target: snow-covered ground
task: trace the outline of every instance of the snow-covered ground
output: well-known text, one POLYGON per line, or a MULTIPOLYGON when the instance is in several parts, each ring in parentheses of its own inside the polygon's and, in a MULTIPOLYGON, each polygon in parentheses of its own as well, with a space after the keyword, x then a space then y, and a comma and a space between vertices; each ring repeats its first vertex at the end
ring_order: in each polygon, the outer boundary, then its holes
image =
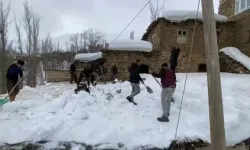
MULTIPOLYGON (((130 86, 129 82, 123 82, 114 84, 98 85, 96 88, 92 87, 90 96, 87 92, 80 92, 78 95, 73 93, 75 86, 67 83, 56 83, 40 86, 35 89, 25 87, 18 96, 16 102, 6 104, 0 108, 0 143, 17 143, 25 141, 40 141, 44 140, 53 142, 46 144, 47 148, 57 146, 56 142, 68 142, 72 141, 89 144, 102 144, 100 148, 117 148, 118 143, 130 149, 143 145, 158 147, 168 147, 174 137, 184 83, 185 78, 185 74, 177 74, 178 86, 174 95, 176 102, 171 106, 170 123, 160 123, 156 119, 162 112, 160 102, 160 96, 161 88, 151 76, 143 75, 146 79, 145 83, 154 89, 154 94, 147 93, 145 87, 141 85, 142 92, 134 100, 139 104, 135 106, 127 101, 125 97, 130 94, 130 86), (115 91, 122 89, 120 94, 115 91)), ((222 85, 227 145, 233 145, 250 137, 250 130, 249 126, 250 118, 250 103, 249 99, 250 95, 250 84, 246 84, 250 77, 250 75, 228 74, 223 72, 222 77, 222 85)), ((178 140, 182 140, 189 139, 194 140, 199 138, 207 142, 210 142, 208 108, 206 74, 200 73, 194 73, 188 75, 187 85, 183 105, 178 132, 178 140)))

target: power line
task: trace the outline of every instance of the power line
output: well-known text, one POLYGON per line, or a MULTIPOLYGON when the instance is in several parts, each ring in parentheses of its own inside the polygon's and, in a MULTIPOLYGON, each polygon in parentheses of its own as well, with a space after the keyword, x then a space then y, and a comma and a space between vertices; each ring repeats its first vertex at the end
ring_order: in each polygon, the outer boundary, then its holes
POLYGON ((149 0, 142 8, 136 15, 128 24, 118 35, 114 38, 115 39, 111 41, 110 44, 114 42, 116 39, 117 41, 118 36, 119 37, 130 25, 140 14, 146 7, 151 1, 152 0, 149 0))
POLYGON ((196 28, 198 18, 199 8, 201 1, 202 0, 199 0, 198 3, 197 9, 196 12, 195 24, 194 25, 192 37, 191 44, 191 48, 189 53, 188 62, 186 74, 185 79, 183 91, 182 93, 181 104, 178 117, 177 122, 175 134, 175 141, 176 143, 178 130, 179 125, 181 112, 182 110, 182 106, 184 98, 186 87, 186 85, 188 77, 190 63, 191 59, 192 51, 193 51, 194 39, 196 28))

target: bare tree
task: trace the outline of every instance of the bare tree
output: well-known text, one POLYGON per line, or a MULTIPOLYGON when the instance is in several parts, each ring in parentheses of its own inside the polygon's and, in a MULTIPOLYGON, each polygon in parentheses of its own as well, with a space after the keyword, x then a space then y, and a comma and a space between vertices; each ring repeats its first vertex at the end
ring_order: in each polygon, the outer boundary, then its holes
POLYGON ((160 8, 159 5, 159 1, 157 0, 157 4, 156 7, 154 6, 152 2, 150 2, 150 7, 151 17, 151 21, 154 21, 158 19, 156 18, 159 18, 162 13, 163 7, 160 8))
POLYGON ((46 53, 52 53, 54 48, 53 47, 52 39, 51 39, 50 35, 46 35, 48 36, 43 40, 41 42, 41 53, 45 54, 46 53))
POLYGON ((91 28, 90 28, 86 30, 84 30, 81 34, 81 35, 83 38, 84 43, 84 47, 88 49, 89 52, 95 52, 97 45, 97 44, 103 40, 103 33, 97 30, 95 30, 91 28))
POLYGON ((5 8, 3 1, 1 0, 0 3, 0 33, 1 37, 0 50, 0 84, 1 82, 0 89, 0 94, 2 94, 6 92, 6 88, 5 84, 6 82, 5 78, 6 64, 7 66, 6 62, 7 58, 6 54, 7 46, 6 48, 7 42, 7 38, 8 26, 10 22, 8 20, 10 9, 10 2, 5 8))
POLYGON ((70 43, 71 47, 71 51, 76 52, 80 50, 80 40, 79 42, 80 38, 79 40, 79 35, 80 34, 77 33, 73 34, 71 37, 70 35, 70 40, 69 38, 71 45, 70 43))
POLYGON ((21 22, 19 21, 18 23, 15 16, 14 21, 15 19, 15 27, 18 40, 18 49, 21 55, 23 55, 23 47, 21 35, 21 22))
POLYGON ((134 38, 134 31, 131 31, 130 34, 130 39, 133 40, 134 38))
POLYGON ((38 41, 39 34, 39 30, 40 18, 35 15, 32 10, 29 6, 27 0, 26 0, 23 5, 24 5, 24 18, 23 16, 24 27, 27 37, 27 41, 28 39, 26 46, 28 54, 28 78, 27 82, 29 86, 34 87, 36 86, 36 73, 37 65, 38 61, 37 61, 39 50, 38 44, 39 40, 38 41))

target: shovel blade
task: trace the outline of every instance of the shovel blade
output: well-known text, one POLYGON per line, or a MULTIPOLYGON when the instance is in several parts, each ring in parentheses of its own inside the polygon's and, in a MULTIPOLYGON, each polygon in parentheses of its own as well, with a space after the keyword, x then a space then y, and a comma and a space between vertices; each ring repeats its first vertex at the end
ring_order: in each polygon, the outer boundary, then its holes
POLYGON ((0 99, 0 106, 1 106, 8 102, 10 100, 6 99, 0 99))
POLYGON ((153 90, 149 87, 147 86, 146 88, 148 92, 148 93, 152 94, 153 92, 153 90))

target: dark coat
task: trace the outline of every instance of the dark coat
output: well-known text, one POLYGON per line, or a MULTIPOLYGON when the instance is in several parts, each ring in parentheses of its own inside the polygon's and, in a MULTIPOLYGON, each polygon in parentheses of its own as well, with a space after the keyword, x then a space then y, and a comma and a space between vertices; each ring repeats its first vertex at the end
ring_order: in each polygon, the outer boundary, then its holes
POLYGON ((170 63, 170 67, 172 70, 175 69, 178 64, 178 59, 180 51, 180 49, 178 48, 173 48, 171 52, 170 63))
POLYGON ((73 64, 71 64, 70 68, 70 72, 76 72, 76 66, 73 64))
POLYGON ((11 64, 13 65, 10 65, 7 71, 6 78, 14 82, 18 82, 19 74, 21 78, 22 76, 23 78, 23 73, 22 69, 15 64, 11 64))
POLYGON ((135 63, 132 63, 130 67, 129 68, 130 76, 130 80, 128 80, 132 83, 140 83, 140 81, 143 82, 142 78, 140 76, 140 66, 135 63))

